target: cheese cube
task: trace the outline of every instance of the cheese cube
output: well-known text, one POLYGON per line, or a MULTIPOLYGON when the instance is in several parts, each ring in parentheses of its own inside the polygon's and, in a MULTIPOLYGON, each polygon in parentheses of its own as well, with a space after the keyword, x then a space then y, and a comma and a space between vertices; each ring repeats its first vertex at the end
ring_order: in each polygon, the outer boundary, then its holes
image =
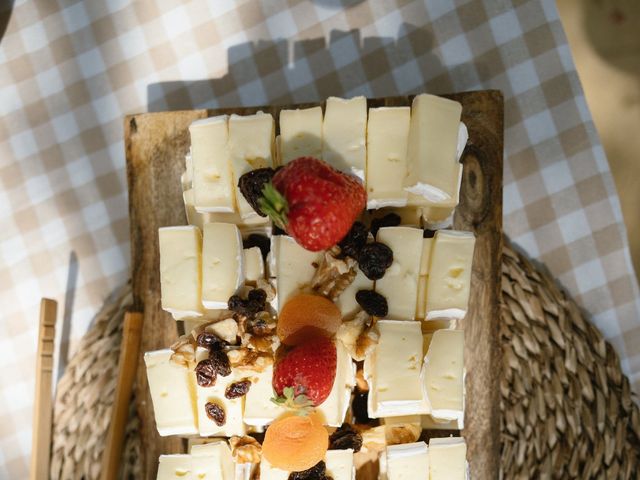
MULTIPOLYGON (((292 237, 286 236, 279 236, 274 245, 277 249, 275 252, 276 272, 278 303, 278 310, 280 311, 286 302, 292 297, 305 290, 311 281, 315 273, 317 266, 322 258, 323 252, 312 252, 305 249, 296 242, 292 237)), ((274 250, 271 251, 273 256, 274 250)))
POLYGON ((466 444, 463 438, 459 437, 451 437, 447 438, 431 438, 429 441, 429 471, 431 480, 464 480, 468 478, 468 467, 466 459, 466 444))
POLYGON ((261 251, 259 247, 253 247, 248 249, 244 249, 245 282, 254 284, 259 279, 263 279, 265 274, 264 263, 261 251))
POLYGON ((252 383, 250 388, 246 396, 244 415, 244 420, 245 424, 258 427, 261 427, 269 424, 279 416, 286 412, 284 408, 271 401, 275 394, 272 386, 273 372, 273 366, 269 366, 261 372, 254 372, 250 371, 246 372, 246 377, 250 379, 252 383))
POLYGON ((323 415, 324 419, 324 424, 334 427, 340 427, 345 419, 346 413, 350 405, 351 395, 356 382, 355 379, 356 369, 346 348, 340 341, 335 340, 337 356, 336 373, 331 392, 324 402, 317 406, 317 411, 323 415))
POLYGON ((174 435, 189 435, 197 433, 198 429, 195 399, 195 372, 191 371, 185 366, 180 365, 170 360, 174 352, 170 349, 146 352, 144 357, 147 373, 147 377, 153 405, 157 430, 161 436, 174 435))
POLYGON ((401 207, 407 204, 408 193, 404 189, 403 183, 407 173, 407 150, 410 120, 410 107, 383 107, 370 109, 367 128, 367 175, 366 179, 367 199, 367 209, 373 209, 392 206, 401 207))
POLYGON ((423 238, 423 246, 420 263, 418 291, 416 319, 424 319, 426 314, 426 293, 428 280, 428 276, 433 238, 423 238))
POLYGON ((321 107, 313 107, 308 109, 286 110, 282 110, 279 117, 281 144, 281 164, 284 165, 297 158, 307 156, 317 158, 322 158, 322 125, 323 117, 321 107))
POLYGON ((329 97, 326 102, 322 139, 323 144, 322 159, 337 169, 358 176, 364 183, 366 164, 366 137, 367 115, 367 102, 365 97, 360 96, 349 99, 344 99, 333 97, 329 97))
POLYGON ((380 337, 377 345, 364 361, 364 374, 370 388, 368 398, 368 413, 371 418, 422 414, 429 413, 428 405, 424 402, 420 377, 422 364, 423 350, 423 339, 419 322, 411 321, 382 320, 377 322, 380 337))
POLYGON ((174 454, 172 455, 160 455, 158 469, 156 480, 195 480, 198 478, 193 474, 191 456, 184 454, 174 454))
POLYGON ((288 480, 290 472, 277 468, 271 465, 264 455, 262 455, 260 465, 260 480, 288 480))
POLYGON ((239 178, 250 170, 267 167, 273 167, 275 125, 272 115, 260 112, 256 114, 247 116, 231 115, 229 122, 229 139, 233 177, 233 183, 238 207, 238 211, 244 220, 258 215, 245 199, 237 186, 239 178))
POLYGON ((235 208, 229 146, 228 115, 214 117, 198 120, 192 123, 189 128, 191 139, 191 159, 193 171, 192 181, 194 192, 194 204, 197 211, 204 212, 233 212, 235 208))
POLYGON ((432 248, 427 286, 426 319, 449 318, 460 319, 465 316, 468 306, 473 256, 475 243, 475 236, 470 232, 446 230, 436 232, 432 248))
POLYGON ((393 252, 393 263, 387 270, 382 278, 376 281, 375 290, 387 299, 388 307, 388 318, 403 320, 411 320, 415 319, 417 303, 420 259, 423 248, 423 232, 419 229, 408 227, 383 227, 378 231, 377 241, 387 245, 393 252))
POLYGON ((229 447, 225 441, 218 441, 216 442, 194 445, 190 448, 192 473, 194 480, 235 480, 235 464, 229 447))
POLYGON ((226 223, 208 223, 204 225, 203 238, 202 271, 202 304, 209 309, 223 309, 227 307, 228 301, 244 283, 244 261, 242 238, 239 230, 235 225, 226 223))
POLYGON ((423 395, 433 418, 443 420, 455 420, 462 427, 464 416, 464 330, 439 330, 432 334, 427 353, 424 359, 422 376, 423 380, 423 395))
POLYGON ((328 450, 325 456, 326 474, 334 480, 351 480, 355 478, 354 453, 353 449, 345 449, 343 450, 328 450))
POLYGON ((463 423, 459 423, 458 420, 445 420, 437 419, 430 415, 421 415, 421 425, 422 429, 435 430, 460 430, 464 428, 463 423))
POLYGON ((202 253, 202 236, 200 230, 193 226, 182 226, 178 227, 164 227, 159 229, 160 278, 161 286, 162 308, 171 313, 177 320, 189 317, 194 317, 202 315, 201 291, 201 272, 200 268, 202 253))
POLYGON ((418 207, 384 207, 374 210, 368 210, 364 212, 363 217, 366 224, 371 225, 374 220, 383 218, 389 214, 394 214, 400 216, 400 226, 406 226, 421 227, 422 221, 422 208, 418 207))
POLYGON ((369 290, 373 289, 373 281, 367 278, 359 268, 352 283, 348 285, 335 301, 336 306, 340 309, 343 319, 348 319, 354 316, 361 308, 354 297, 359 290, 369 290))
POLYGON ((192 187, 183 191, 183 199, 187 221, 189 225, 197 226, 198 228, 202 229, 204 223, 208 222, 208 213, 202 213, 197 211, 194 205, 194 193, 192 187))
POLYGON ((418 442, 414 443, 394 445, 387 446, 385 456, 386 460, 387 480, 429 480, 429 462, 430 458, 427 446, 425 442, 418 442))

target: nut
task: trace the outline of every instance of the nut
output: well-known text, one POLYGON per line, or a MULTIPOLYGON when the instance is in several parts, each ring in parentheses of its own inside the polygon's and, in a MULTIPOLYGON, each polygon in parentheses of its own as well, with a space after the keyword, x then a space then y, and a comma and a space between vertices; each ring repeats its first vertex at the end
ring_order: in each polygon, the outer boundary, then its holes
POLYGON ((170 348, 174 352, 170 358, 171 361, 181 366, 191 369, 195 368, 196 363, 195 356, 195 342, 190 335, 182 335, 170 348))
POLYGON ((228 357, 232 368, 240 370, 249 370, 257 372, 261 372, 274 363, 274 359, 272 354, 256 351, 242 346, 241 348, 233 349, 227 352, 228 357))
POLYGON ((261 459, 261 445, 257 440, 249 436, 232 436, 229 441, 233 458, 236 463, 259 463, 261 459))
POLYGON ((311 288, 318 293, 325 296, 334 301, 354 280, 357 272, 356 267, 357 263, 352 257, 338 258, 340 251, 339 247, 335 247, 325 252, 310 283, 311 288))

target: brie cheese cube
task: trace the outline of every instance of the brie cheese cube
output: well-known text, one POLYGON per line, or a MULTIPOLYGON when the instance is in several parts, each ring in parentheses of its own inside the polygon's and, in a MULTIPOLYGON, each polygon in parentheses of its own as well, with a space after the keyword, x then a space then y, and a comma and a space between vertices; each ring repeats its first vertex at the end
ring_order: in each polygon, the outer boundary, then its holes
MULTIPOLYGON (((245 398, 241 397, 233 399, 229 399, 225 397, 225 391, 227 387, 233 383, 244 379, 244 376, 240 376, 233 370, 231 374, 225 377, 218 375, 214 386, 208 387, 202 387, 196 383, 198 420, 200 436, 223 436, 230 437, 236 435, 240 436, 244 435, 246 431, 242 418, 245 398), (211 419, 206 414, 205 406, 207 402, 218 404, 225 412, 225 425, 219 426, 211 419)), ((209 357, 209 351, 199 346, 196 351, 196 361, 199 362, 209 357)))
POLYGON ((429 273, 427 285, 426 319, 449 318, 460 319, 464 317, 466 313, 469 299, 472 265, 475 242, 475 237, 473 233, 460 231, 442 230, 437 232, 434 238, 431 254, 429 273))
POLYGON ((323 116, 321 106, 306 109, 288 110, 282 110, 279 117, 281 149, 281 164, 284 165, 297 158, 302 157, 307 157, 322 158, 322 126, 323 116))
POLYGON ((198 429, 195 398, 195 387, 196 383, 195 372, 170 360, 174 352, 170 349, 146 352, 144 356, 150 393, 152 400, 157 430, 161 436, 174 435, 190 435, 198 433, 198 429))
POLYGON ((322 258, 323 252, 312 252, 305 249, 301 246, 291 237, 282 235, 271 245, 276 247, 277 251, 271 250, 272 256, 275 252, 277 290, 278 300, 278 309, 280 312, 285 303, 292 297, 306 289, 314 276, 317 266, 322 258))
POLYGON ((259 247, 253 247, 248 249, 244 249, 245 282, 249 282, 254 283, 258 280, 264 278, 265 272, 264 263, 261 251, 259 247))
POLYGON ((275 125, 272 115, 259 112, 253 115, 246 116, 232 115, 229 120, 229 139, 233 177, 233 185, 235 185, 235 194, 239 213, 243 219, 258 216, 237 187, 239 178, 245 173, 258 168, 273 167, 275 125))
POLYGON ((261 372, 245 372, 247 378, 251 380, 252 384, 246 396, 244 415, 244 420, 245 424, 256 427, 261 427, 267 425, 281 415, 286 412, 285 408, 274 403, 270 400, 276 396, 272 387, 273 373, 273 366, 270 365, 261 372))
POLYGON ((411 321, 381 320, 376 323, 380 334, 378 344, 367 356, 364 363, 364 374, 370 388, 368 398, 368 415, 372 418, 377 418, 391 416, 413 415, 429 413, 428 407, 423 398, 421 374, 423 351, 423 341, 420 322, 411 321))
POLYGON ((339 341, 335 340, 337 358, 336 373, 331 392, 324 402, 317 406, 317 411, 323 415, 324 419, 324 424, 333 427, 339 427, 343 423, 350 405, 351 395, 356 383, 355 375, 356 373, 356 367, 351 358, 345 346, 339 341))
POLYGON ((447 438, 431 438, 429 441, 429 471, 431 480, 464 480, 468 478, 468 467, 466 459, 466 444, 464 439, 460 437, 451 437, 447 438))
POLYGON ((161 285, 162 308, 173 314, 174 318, 179 319, 187 317, 194 317, 202 315, 201 290, 201 278, 202 236, 200 230, 193 226, 180 226, 159 228, 160 277, 161 285))
POLYGON ((423 380, 423 392, 425 400, 430 407, 432 418, 444 420, 455 420, 459 425, 463 425, 464 415, 464 330, 439 330, 432 334, 427 353, 424 359, 422 376, 423 380))
POLYGON ((204 225, 203 236, 202 271, 202 304, 209 309, 226 309, 229 299, 244 283, 244 261, 242 238, 239 230, 236 225, 225 223, 208 223, 204 225))
POLYGON ((429 463, 430 457, 426 442, 417 442, 415 443, 403 444, 387 446, 385 456, 386 460, 387 480, 429 480, 429 463))
POLYGON ((329 97, 326 102, 325 112, 322 135, 323 144, 322 159, 337 169, 355 175, 365 182, 366 155, 367 102, 365 97, 359 96, 349 99, 343 99, 335 97, 329 97))
POLYGON ((233 212, 235 208, 234 201, 234 190, 231 171, 231 160, 228 142, 229 136, 227 115, 214 117, 198 120, 192 123, 189 128, 191 139, 191 160, 193 171, 192 183, 194 191, 194 204, 197 211, 202 212, 233 212))
POLYGON ((428 276, 433 238, 423 238, 423 246, 420 263, 417 305, 416 318, 419 319, 424 319, 426 314, 426 295, 428 279, 428 276))
POLYGON ((224 440, 210 443, 195 445, 190 448, 192 473, 194 480, 235 480, 235 464, 228 444, 224 440))
POLYGON ((325 456, 326 474, 334 480, 350 480, 355 479, 354 452, 352 449, 345 449, 343 450, 328 450, 325 456))
POLYGON ((431 430, 462 430, 464 427, 463 423, 458 422, 458 420, 445 420, 437 419, 430 415, 422 415, 421 418, 421 428, 431 430))
POLYGON ((290 472, 277 468, 271 465, 264 455, 262 455, 260 463, 260 480, 288 480, 290 472))
POLYGON ((245 231, 264 228, 268 228, 270 221, 268 217, 262 217, 257 214, 248 218, 242 218, 238 212, 229 213, 223 212, 214 212, 206 214, 206 222, 231 223, 237 225, 241 230, 245 231))
POLYGON ((352 283, 348 285, 335 301, 336 306, 340 309, 343 319, 348 319, 354 316, 361 308, 354 297, 359 290, 369 290, 373 289, 373 281, 367 278, 361 270, 357 269, 356 275, 352 283))
POLYGON ((161 455, 159 458, 158 470, 156 480, 195 480, 198 478, 193 473, 191 456, 186 454, 173 454, 171 455, 161 455))
POLYGON ((423 249, 423 230, 409 227, 382 227, 377 234, 377 241, 387 245, 393 252, 393 263, 387 270, 382 278, 376 281, 375 290, 387 299, 388 307, 388 318, 403 320, 415 320, 418 293, 419 271, 420 264, 419 260, 423 249))
POLYGON ((439 204, 456 198, 459 183, 460 167, 457 156, 457 147, 462 107, 460 103, 433 95, 422 94, 415 97, 412 104, 411 120, 407 158, 407 174, 404 185, 410 193, 408 205, 420 205, 439 204))
POLYGON ((411 111, 409 107, 381 107, 383 108, 370 108, 367 129, 367 174, 366 178, 367 200, 367 209, 373 209, 392 206, 401 207, 407 204, 408 193, 404 189, 403 183, 407 173, 407 149, 411 111))
POLYGON ((194 205, 194 193, 192 187, 183 191, 183 200, 185 208, 185 212, 188 224, 191 225, 196 226, 201 229, 208 220, 208 213, 202 213, 197 211, 194 205))

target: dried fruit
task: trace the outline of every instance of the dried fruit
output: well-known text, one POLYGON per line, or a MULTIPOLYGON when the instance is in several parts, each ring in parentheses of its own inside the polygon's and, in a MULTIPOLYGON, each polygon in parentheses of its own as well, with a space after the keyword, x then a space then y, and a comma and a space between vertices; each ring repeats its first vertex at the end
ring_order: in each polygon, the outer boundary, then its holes
POLYGON ((196 377, 198 385, 202 387, 211 387, 215 385, 217 376, 217 370, 209 357, 200 361, 197 365, 195 369, 196 377))
POLYGON ((271 181, 275 173, 274 169, 268 167, 266 168, 260 168, 252 170, 242 175, 238 181, 238 186, 244 197, 251 206, 260 216, 265 217, 267 216, 260 207, 259 202, 265 185, 271 181))
POLYGON ((423 238, 432 238, 434 237, 436 232, 435 230, 425 229, 424 228, 423 234, 423 238))
POLYGON ((362 444, 362 436, 347 423, 343 423, 343 425, 335 431, 329 438, 329 450, 339 450, 352 449, 356 452, 360 451, 362 444))
POLYGON ((222 339, 215 334, 211 332, 206 332, 206 331, 199 334, 196 341, 198 346, 205 348, 209 350, 222 350, 227 343, 222 339))
POLYGON ((361 424, 368 424, 371 420, 368 415, 368 392, 356 391, 353 398, 352 407, 352 411, 353 419, 354 423, 361 424))
POLYGON ((267 429, 262 447, 263 456, 276 468, 292 472, 300 472, 311 468, 323 459, 328 447, 328 433, 317 415, 313 414, 307 416, 297 416, 297 415, 282 417, 273 422, 267 429))
POLYGON ((328 480, 329 477, 326 476, 326 465, 324 461, 321 461, 309 469, 303 471, 297 472, 291 472, 287 480, 328 480))
POLYGON ((369 233, 367 227, 361 222, 357 221, 354 222, 346 236, 338 243, 341 249, 341 253, 354 259, 358 259, 361 250, 367 242, 368 234, 369 233))
POLYGON ((270 251, 271 243, 270 239, 267 236, 259 234, 253 233, 243 240, 243 248, 248 249, 256 246, 260 248, 263 259, 267 260, 266 259, 267 255, 270 251))
POLYGON ((223 426, 226 422, 226 415, 224 410, 222 406, 216 403, 210 402, 205 403, 205 410, 207 417, 215 422, 219 426, 223 426))
POLYGON ((385 227, 393 227, 397 226, 401 224, 401 218, 398 214, 394 213, 390 213, 380 218, 374 218, 371 222, 371 232, 374 237, 376 236, 379 229, 385 227))
POLYGON ((225 393, 225 397, 229 399, 233 399, 241 397, 247 394, 251 386, 251 381, 247 380, 243 380, 241 381, 232 383, 226 388, 225 393))
POLYGON ((225 377, 231 374, 231 368, 228 356, 224 351, 216 350, 210 352, 209 359, 213 367, 218 375, 225 377))
POLYGON ((299 294, 287 301, 283 307, 278 319, 276 331, 282 342, 288 345, 296 345, 308 338, 319 335, 333 337, 341 324, 341 313, 339 309, 333 302, 322 296, 309 294, 299 294))
POLYGON ((383 277, 386 269, 390 267, 393 262, 393 251, 385 244, 378 242, 374 242, 364 246, 361 251, 358 260, 360 270, 371 280, 377 280, 383 277))
POLYGON ((246 299, 244 299, 238 295, 234 295, 228 299, 228 309, 239 315, 249 317, 253 317, 259 312, 265 310, 267 297, 267 293, 263 289, 257 288, 249 291, 246 299))
POLYGON ((379 293, 372 290, 359 290, 355 296, 356 301, 363 309, 367 313, 372 316, 381 317, 385 317, 388 313, 388 306, 386 298, 379 293))

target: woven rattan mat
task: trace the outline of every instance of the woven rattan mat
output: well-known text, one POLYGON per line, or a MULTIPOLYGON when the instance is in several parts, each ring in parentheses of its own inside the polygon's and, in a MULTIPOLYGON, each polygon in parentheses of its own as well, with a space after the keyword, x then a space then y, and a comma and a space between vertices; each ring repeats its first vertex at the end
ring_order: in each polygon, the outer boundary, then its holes
MULTIPOLYGON (((501 341, 503 349, 503 366, 501 390, 502 477, 508 479, 557 478, 565 479, 610 478, 638 479, 640 463, 640 417, 626 378, 621 372, 618 358, 613 349, 584 317, 576 305, 541 268, 537 268, 524 256, 513 249, 505 238, 502 274, 502 291, 503 295, 501 341)), ((51 479, 97 479, 114 394, 123 317, 131 298, 130 286, 126 286, 105 304, 68 366, 58 386, 55 405, 51 479)), ((141 442, 136 434, 138 421, 132 408, 129 422, 120 478, 139 478, 138 462, 141 442)))

